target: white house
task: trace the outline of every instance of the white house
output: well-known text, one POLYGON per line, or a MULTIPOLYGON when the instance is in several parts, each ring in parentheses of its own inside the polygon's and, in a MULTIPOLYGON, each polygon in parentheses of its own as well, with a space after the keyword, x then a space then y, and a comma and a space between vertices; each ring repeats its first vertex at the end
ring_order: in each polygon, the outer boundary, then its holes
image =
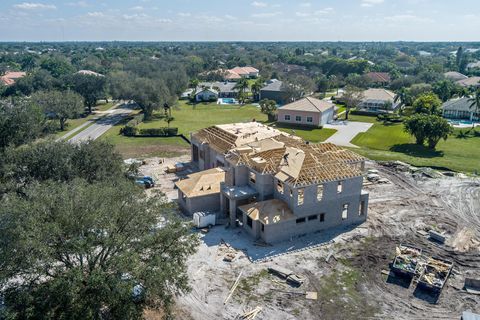
POLYGON ((196 101, 199 102, 208 102, 215 101, 218 99, 219 95, 218 91, 215 90, 210 88, 206 88, 196 93, 195 98, 196 101))
POLYGON ((480 113, 476 112, 476 108, 472 106, 472 102, 469 98, 463 97, 465 98, 459 98, 450 100, 446 102, 442 105, 442 110, 444 118, 455 119, 461 119, 473 121, 477 121, 480 120, 480 113))
POLYGON ((395 110, 399 107, 400 103, 395 101, 396 94, 390 90, 382 89, 375 89, 371 88, 363 92, 363 98, 361 102, 358 107, 362 111, 376 113, 383 113, 390 112, 395 110))

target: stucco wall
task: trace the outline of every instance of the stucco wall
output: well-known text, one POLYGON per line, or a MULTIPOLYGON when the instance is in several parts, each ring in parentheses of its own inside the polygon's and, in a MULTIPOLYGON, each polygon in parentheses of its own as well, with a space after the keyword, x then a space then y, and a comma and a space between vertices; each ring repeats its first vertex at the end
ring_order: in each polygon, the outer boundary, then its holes
POLYGON ((280 107, 278 110, 278 122, 283 123, 303 125, 314 126, 320 126, 320 122, 321 112, 310 112, 302 111, 284 110, 280 107), (307 122, 307 117, 311 117, 313 118, 313 122, 307 122), (296 121, 296 116, 300 116, 302 117, 301 121, 296 121), (290 115, 290 120, 285 120, 285 115, 290 115))

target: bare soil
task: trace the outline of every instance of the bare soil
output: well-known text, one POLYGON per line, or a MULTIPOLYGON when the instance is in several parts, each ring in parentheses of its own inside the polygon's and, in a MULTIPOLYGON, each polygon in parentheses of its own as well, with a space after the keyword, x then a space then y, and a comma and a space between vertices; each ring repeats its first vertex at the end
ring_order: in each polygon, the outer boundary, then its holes
MULTIPOLYGON (((381 177, 387 179, 389 183, 368 184, 364 187, 370 194, 369 212, 367 222, 357 227, 328 234, 318 234, 269 247, 255 245, 253 240, 240 229, 229 229, 222 225, 214 227, 205 235, 199 233, 203 240, 196 254, 190 258, 188 264, 192 291, 178 297, 176 319, 241 319, 242 314, 258 306, 263 308, 255 319, 459 319, 463 311, 470 310, 480 314, 480 296, 469 294, 463 288, 465 276, 480 278, 480 179, 461 176, 449 177, 437 174, 439 178, 431 178, 414 168, 401 165, 392 166, 370 162, 367 167, 377 169, 381 177), (394 258, 395 248, 399 243, 407 243, 423 249, 426 254, 447 259, 454 262, 453 272, 441 293, 437 295, 419 289, 415 283, 393 275, 390 271, 390 264, 394 258), (305 283, 299 288, 292 287, 283 280, 268 273, 267 268, 273 265, 282 266, 305 278, 305 283), (445 244, 434 243, 426 234, 430 229, 446 234, 447 240, 445 244), (223 303, 236 279, 241 272, 240 283, 228 302, 223 303), (233 247, 237 254, 233 262, 227 262, 222 259, 233 247), (318 300, 309 300, 304 296, 306 291, 318 293, 318 300), (266 259, 252 259, 260 255, 266 259)), ((177 177, 160 174, 160 179, 168 192, 173 192, 168 181, 177 177)))

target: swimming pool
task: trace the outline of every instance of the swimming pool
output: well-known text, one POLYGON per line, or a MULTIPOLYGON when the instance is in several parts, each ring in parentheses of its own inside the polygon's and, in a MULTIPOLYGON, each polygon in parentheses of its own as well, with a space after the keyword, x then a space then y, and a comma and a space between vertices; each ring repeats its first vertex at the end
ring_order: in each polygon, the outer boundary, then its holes
POLYGON ((458 127, 462 127, 475 125, 476 126, 480 125, 480 123, 476 122, 474 122, 467 120, 446 120, 453 126, 458 127))
POLYGON ((217 103, 220 104, 224 105, 225 104, 238 104, 238 101, 236 99, 232 98, 220 98, 217 103))

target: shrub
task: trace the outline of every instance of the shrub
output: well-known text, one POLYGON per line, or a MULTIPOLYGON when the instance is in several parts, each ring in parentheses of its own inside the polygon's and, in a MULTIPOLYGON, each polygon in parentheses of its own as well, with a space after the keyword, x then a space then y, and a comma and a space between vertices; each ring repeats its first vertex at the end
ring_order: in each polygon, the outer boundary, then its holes
POLYGON ((385 114, 381 114, 377 115, 377 120, 385 122, 398 123, 403 121, 403 119, 400 115, 396 114, 392 114, 386 113, 385 114))
POLYGON ((138 133, 139 136, 161 136, 165 137, 172 136, 176 136, 178 133, 178 128, 174 128, 162 127, 163 128, 158 128, 140 129, 138 133))
POLYGON ((144 121, 144 117, 145 117, 143 113, 136 115, 126 124, 126 126, 130 126, 134 127, 138 125, 144 121))
POLYGON ((136 136, 138 133, 138 128, 129 124, 130 122, 125 126, 126 127, 121 128, 120 133, 126 136, 136 136))

